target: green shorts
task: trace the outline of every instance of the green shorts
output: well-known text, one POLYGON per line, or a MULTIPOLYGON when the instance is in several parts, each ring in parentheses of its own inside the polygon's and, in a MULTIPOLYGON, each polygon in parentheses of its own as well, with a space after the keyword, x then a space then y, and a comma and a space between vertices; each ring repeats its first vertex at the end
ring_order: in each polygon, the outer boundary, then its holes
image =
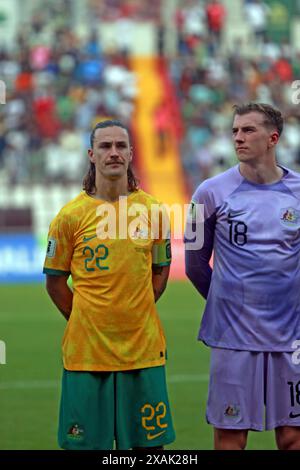
POLYGON ((59 445, 65 449, 109 450, 114 448, 114 440, 116 449, 129 449, 135 447, 154 447, 166 445, 174 441, 175 437, 169 406, 164 366, 150 368, 116 372, 85 372, 64 370, 63 374, 58 437, 59 445))

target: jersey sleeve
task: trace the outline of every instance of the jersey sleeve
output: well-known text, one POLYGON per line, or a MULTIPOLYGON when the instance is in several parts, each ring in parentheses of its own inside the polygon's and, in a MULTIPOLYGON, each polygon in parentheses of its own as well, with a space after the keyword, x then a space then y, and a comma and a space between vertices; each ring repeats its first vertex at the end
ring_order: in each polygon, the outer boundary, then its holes
POLYGON ((55 218, 50 225, 48 236, 46 255, 44 264, 43 273, 55 275, 69 275, 71 272, 71 261, 73 253, 73 238, 72 229, 68 220, 68 217, 61 212, 55 218))
POLYGON ((152 264, 156 266, 169 266, 171 263, 172 254, 171 256, 171 243, 170 220, 167 212, 164 206, 161 203, 160 207, 159 222, 158 238, 155 239, 152 249, 152 264))
POLYGON ((216 220, 215 212, 208 209, 211 205, 209 199, 207 191, 203 191, 200 186, 193 197, 191 204, 191 214, 187 221, 185 237, 185 267, 187 276, 198 291, 205 299, 207 298, 210 285, 211 282, 212 270, 209 264, 213 249, 214 239, 214 235, 216 220), (203 204, 204 208, 203 215, 203 219, 199 220, 196 219, 194 214, 197 214, 197 204, 203 204), (191 239, 191 234, 195 234, 195 238, 197 237, 202 229, 202 235, 201 234, 202 244, 198 247, 199 243, 196 244, 194 239, 194 247, 193 244, 193 239, 191 239), (187 238, 187 232, 189 235, 187 238), (202 228, 200 226, 202 223, 202 228))

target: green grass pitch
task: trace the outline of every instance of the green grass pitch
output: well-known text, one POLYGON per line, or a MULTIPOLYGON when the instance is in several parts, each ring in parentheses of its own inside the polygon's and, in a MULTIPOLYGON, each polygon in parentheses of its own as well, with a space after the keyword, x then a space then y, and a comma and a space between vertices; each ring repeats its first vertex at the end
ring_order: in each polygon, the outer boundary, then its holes
MULTIPOLYGON (((59 396, 60 390, 61 360, 60 345, 65 323, 64 319, 51 303, 47 296, 44 285, 32 285, 0 286, 0 339, 6 343, 6 365, 0 364, 0 449, 58 449, 56 438, 59 396)), ((189 282, 170 282, 165 293, 157 305, 166 332, 168 348, 168 357, 167 372, 169 393, 177 439, 168 449, 212 449, 213 441, 212 428, 205 422, 205 407, 208 384, 209 360, 209 350, 196 340, 197 334, 204 303, 189 282)), ((275 449, 273 432, 263 433, 249 433, 248 449, 275 449)))

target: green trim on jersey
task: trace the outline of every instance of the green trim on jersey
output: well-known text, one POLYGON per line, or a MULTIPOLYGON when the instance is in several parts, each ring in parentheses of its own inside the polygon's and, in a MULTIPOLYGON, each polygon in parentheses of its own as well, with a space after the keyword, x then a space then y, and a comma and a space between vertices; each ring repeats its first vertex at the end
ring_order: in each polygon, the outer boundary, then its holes
POLYGON ((154 265, 163 266, 167 266, 171 264, 171 244, 169 239, 165 239, 162 243, 158 244, 154 244, 152 250, 152 264, 154 265))
POLYGON ((170 266, 171 262, 168 262, 164 263, 156 263, 154 264, 153 262, 152 266, 158 266, 162 267, 166 266, 170 266))
POLYGON ((69 271, 65 271, 53 269, 45 268, 43 268, 43 272, 44 274, 55 275, 59 276, 62 275, 69 275, 72 273, 69 271))

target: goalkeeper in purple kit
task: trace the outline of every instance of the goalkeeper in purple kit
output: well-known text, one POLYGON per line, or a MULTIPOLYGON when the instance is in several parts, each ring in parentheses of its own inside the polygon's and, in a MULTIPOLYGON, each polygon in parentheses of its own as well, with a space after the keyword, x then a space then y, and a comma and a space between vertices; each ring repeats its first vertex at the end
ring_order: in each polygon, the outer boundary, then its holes
MULTIPOLYGON (((186 273, 198 291, 207 300, 198 338, 211 348, 211 365, 209 390, 206 417, 208 422, 214 426, 215 448, 221 450, 240 450, 246 447, 248 430, 274 429, 278 448, 284 450, 300 450, 300 364, 296 359, 300 336, 300 175, 276 163, 275 149, 283 128, 283 119, 281 113, 269 105, 258 103, 235 106, 232 133, 239 164, 221 174, 207 180, 198 187, 192 198, 192 205, 204 204, 204 242, 201 248, 191 249, 191 240, 187 239, 189 224, 186 233, 186 273), (208 263, 214 251, 214 265, 212 270, 208 263)), ((197 223, 193 220, 187 224, 197 223)))

